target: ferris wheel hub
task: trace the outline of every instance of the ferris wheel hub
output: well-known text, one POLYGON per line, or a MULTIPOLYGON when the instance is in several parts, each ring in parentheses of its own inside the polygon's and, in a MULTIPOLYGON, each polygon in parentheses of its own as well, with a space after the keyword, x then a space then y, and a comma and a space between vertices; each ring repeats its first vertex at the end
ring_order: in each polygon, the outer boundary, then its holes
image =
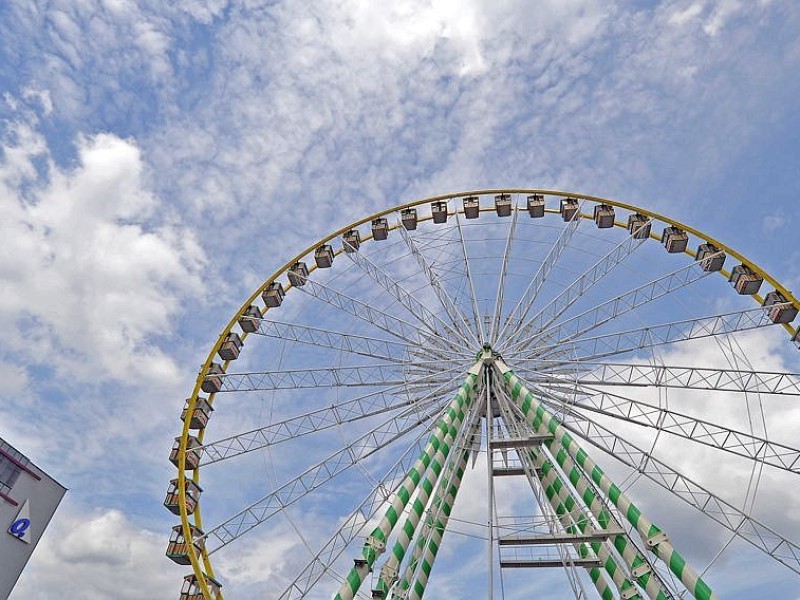
POLYGON ((487 343, 484 343, 481 350, 477 353, 476 358, 481 361, 485 364, 491 364, 498 359, 502 359, 501 355, 497 352, 493 350, 491 344, 487 343))

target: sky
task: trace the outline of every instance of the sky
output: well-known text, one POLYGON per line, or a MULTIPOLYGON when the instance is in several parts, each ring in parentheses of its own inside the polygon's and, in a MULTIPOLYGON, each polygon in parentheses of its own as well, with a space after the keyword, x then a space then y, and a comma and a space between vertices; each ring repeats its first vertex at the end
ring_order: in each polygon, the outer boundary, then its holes
MULTIPOLYGON (((694 225, 761 264, 789 289, 798 289, 796 226, 800 216, 800 106, 800 6, 790 0, 543 0, 539 2, 432 1, 291 3, 212 0, 10 0, 0 5, 0 239, 0 329, 5 333, 0 355, 0 434, 70 489, 13 597, 175 598, 183 572, 162 556, 173 518, 160 506, 173 469, 166 459, 172 439, 180 431, 179 411, 216 336, 245 298, 294 254, 340 226, 396 204, 447 192, 498 187, 557 188, 629 201, 694 225)), ((244 567, 230 582, 244 590, 261 575, 244 567)), ((797 361, 784 360, 785 368, 798 373, 797 361)))

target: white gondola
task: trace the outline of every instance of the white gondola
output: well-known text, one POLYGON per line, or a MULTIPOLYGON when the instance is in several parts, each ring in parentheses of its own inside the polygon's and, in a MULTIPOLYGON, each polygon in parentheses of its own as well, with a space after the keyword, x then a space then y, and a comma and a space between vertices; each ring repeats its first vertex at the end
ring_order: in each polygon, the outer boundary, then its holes
POLYGON ((443 201, 439 201, 431 203, 431 210, 433 222, 437 224, 441 224, 446 222, 448 217, 448 209, 447 202, 443 201))
MULTIPOLYGON (((197 468, 202 454, 202 450, 194 451, 189 451, 195 448, 199 448, 202 444, 195 436, 189 435, 187 438, 187 449, 185 461, 185 470, 193 470, 197 468)), ((178 467, 179 461, 178 462, 180 443, 180 437, 176 437, 174 441, 170 454, 170 461, 174 466, 178 467)))
POLYGON ((798 316, 798 309, 795 305, 779 306, 776 305, 785 305, 788 301, 779 291, 773 291, 766 295, 763 305, 766 307, 772 307, 768 313, 773 323, 780 324, 784 324, 792 322, 798 316))
POLYGON ((650 220, 647 216, 637 213, 629 216, 628 223, 628 230, 635 239, 646 239, 650 237, 652 224, 650 220))
MULTIPOLYGON (((199 396, 196 401, 189 422, 188 428, 191 430, 196 430, 204 428, 207 424, 214 409, 205 397, 199 396)), ((188 410, 190 399, 186 399, 181 415, 181 420, 185 422, 188 415, 188 410)))
POLYGON ((531 218, 540 218, 545 216, 545 200, 543 195, 536 194, 527 196, 527 209, 531 218))
POLYGON ((615 220, 615 210, 613 206, 601 204, 594 207, 593 215, 594 221, 598 228, 609 228, 613 227, 615 220))
POLYGON ((314 255, 315 261, 318 268, 331 268, 335 255, 332 246, 328 244, 324 244, 316 248, 314 255))
POLYGON ((562 219, 566 222, 570 221, 574 218, 577 213, 579 209, 579 204, 577 199, 571 198, 563 198, 560 202, 560 212, 562 219))
POLYGON ((257 331, 259 324, 259 322, 263 315, 260 308, 254 305, 249 305, 238 320, 239 325, 243 332, 250 333, 257 331))
POLYGON ((463 206, 465 217, 468 219, 474 219, 479 217, 480 208, 480 204, 478 196, 470 196, 463 199, 463 206))
POLYGON ((351 253, 359 250, 361 242, 360 234, 357 229, 351 229, 346 232, 343 236, 344 241, 343 245, 345 252, 351 253))
POLYGON ((668 253, 680 253, 685 251, 688 245, 688 234, 680 228, 672 226, 667 226, 662 233, 661 241, 668 253))
MULTIPOLYGON (((181 525, 176 525, 172 529, 166 552, 166 556, 176 563, 182 565, 187 565, 191 564, 189 556, 189 545, 183 534, 183 530, 181 525)), ((190 525, 189 527, 196 555, 198 555, 203 551, 205 538, 202 530, 194 526, 190 525)))
POLYGON ((415 208, 406 208, 401 211, 401 220, 403 225, 406 230, 415 230, 417 227, 417 212, 415 208))
POLYGON ((291 285, 295 287, 299 287, 305 285, 309 272, 306 263, 302 261, 298 261, 288 270, 287 276, 291 285))
POLYGON ((262 294, 262 299, 267 307, 274 308, 281 306, 282 302, 285 297, 285 291, 280 282, 272 281, 262 294))
POLYGON ((243 344, 241 337, 235 332, 229 332, 220 346, 218 353, 221 359, 226 361, 235 360, 239 357, 243 344))
POLYGON ((217 393, 222 387, 222 378, 218 376, 224 372, 220 364, 212 362, 201 385, 201 389, 207 393, 217 393))
MULTIPOLYGON (((185 478, 186 511, 189 515, 193 514, 203 489, 191 479, 185 478)), ((179 498, 179 479, 171 479, 164 502, 164 506, 173 514, 180 515, 179 498)))
POLYGON ((374 240, 378 241, 387 240, 389 228, 388 223, 388 219, 381 217, 372 220, 371 225, 372 234, 374 240))
POLYGON ((699 245, 697 252, 696 258, 700 263, 704 271, 711 272, 716 272, 722 270, 726 258, 726 254, 711 243, 704 243, 699 245))
POLYGON ((729 281, 737 292, 742 295, 753 295, 757 294, 763 282, 763 278, 752 270, 748 265, 741 264, 734 267, 730 276, 729 281))
POLYGON ((494 197, 495 205, 496 212, 498 217, 507 217, 511 215, 512 205, 512 200, 510 194, 501 194, 494 197))
POLYGON ((211 577, 205 574, 203 576, 211 597, 204 598, 201 586, 194 574, 185 577, 183 585, 181 589, 180 600, 215 600, 221 596, 221 584, 211 577))

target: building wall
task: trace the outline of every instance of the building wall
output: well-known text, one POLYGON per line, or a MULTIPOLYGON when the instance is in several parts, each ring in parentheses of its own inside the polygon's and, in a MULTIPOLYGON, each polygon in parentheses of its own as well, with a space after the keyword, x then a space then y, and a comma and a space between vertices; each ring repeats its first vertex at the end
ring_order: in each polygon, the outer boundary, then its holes
MULTIPOLYGON (((10 593, 65 493, 65 488, 31 463, 26 463, 25 467, 39 476, 40 481, 23 469, 10 489, 3 487, 3 494, 15 502, 16 506, 10 501, 0 497, 0 598, 6 598, 10 593), (28 530, 30 543, 26 543, 18 539, 8 532, 27 499, 31 524, 28 530)), ((13 457, 18 459, 18 454, 13 457)))

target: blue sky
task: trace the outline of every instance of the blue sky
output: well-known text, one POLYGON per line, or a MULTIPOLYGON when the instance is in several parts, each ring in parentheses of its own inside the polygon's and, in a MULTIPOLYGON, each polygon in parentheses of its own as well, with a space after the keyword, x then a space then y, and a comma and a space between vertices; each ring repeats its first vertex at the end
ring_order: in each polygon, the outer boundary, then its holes
POLYGON ((19 585, 17 597, 137 598, 175 596, 182 572, 162 557, 172 519, 160 506, 172 470, 166 458, 183 400, 216 334, 247 295, 292 255, 335 228, 390 205, 436 194, 478 188, 526 186, 572 190, 630 201, 697 226, 760 263, 790 289, 797 287, 800 155, 796 141, 800 126, 800 6, 785 0, 753 0, 470 2, 313 3, 199 1, 103 0, 8 1, 0 5, 0 235, 5 249, 0 256, 0 328, 5 334, 0 356, 0 434, 71 489, 49 533, 19 585))

